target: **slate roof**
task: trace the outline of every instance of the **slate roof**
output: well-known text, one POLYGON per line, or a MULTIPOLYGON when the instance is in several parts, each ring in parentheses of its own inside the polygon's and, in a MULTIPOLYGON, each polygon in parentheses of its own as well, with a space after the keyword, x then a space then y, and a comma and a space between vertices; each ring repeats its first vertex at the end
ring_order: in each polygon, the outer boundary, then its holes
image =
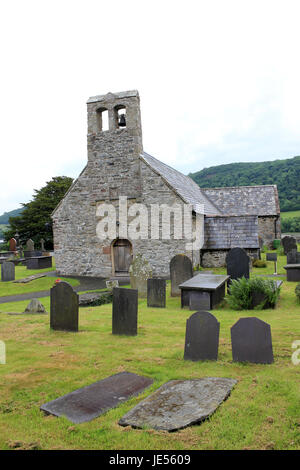
POLYGON ((204 220, 204 242, 203 249, 230 249, 234 247, 247 248, 251 248, 255 249, 259 248, 258 233, 258 216, 225 216, 223 217, 206 217, 204 220))
POLYGON ((280 211, 277 187, 276 185, 264 185, 260 186, 248 186, 234 187, 212 188, 201 188, 202 193, 214 203, 222 213, 224 215, 234 216, 253 215, 264 216, 279 215, 280 211))
POLYGON ((192 179, 148 154, 144 152, 140 156, 140 158, 165 180, 185 202, 193 205, 196 210, 196 204, 204 204, 204 211, 205 215, 221 215, 221 213, 214 204, 202 191, 199 187, 192 179))

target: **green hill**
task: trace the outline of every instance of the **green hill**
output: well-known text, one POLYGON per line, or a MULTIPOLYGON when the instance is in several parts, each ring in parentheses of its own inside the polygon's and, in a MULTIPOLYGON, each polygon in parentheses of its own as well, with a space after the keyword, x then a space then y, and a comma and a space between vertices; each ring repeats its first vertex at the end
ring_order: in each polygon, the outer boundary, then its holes
POLYGON ((241 186, 257 185, 276 184, 278 189, 281 211, 294 211, 300 209, 300 156, 287 159, 263 162, 235 163, 206 168, 198 172, 188 174, 200 187, 218 187, 241 186))
POLYGON ((5 224, 5 225, 9 223, 9 218, 11 217, 15 217, 20 215, 23 210, 23 208, 18 208, 20 209, 16 209, 9 212, 4 212, 0 217, 0 225, 5 224))

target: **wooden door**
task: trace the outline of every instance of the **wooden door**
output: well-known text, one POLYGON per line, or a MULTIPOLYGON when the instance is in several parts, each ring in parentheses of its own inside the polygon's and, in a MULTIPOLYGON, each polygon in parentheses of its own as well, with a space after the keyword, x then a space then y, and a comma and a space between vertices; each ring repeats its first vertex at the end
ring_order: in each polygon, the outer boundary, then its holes
POLYGON ((131 244, 128 240, 124 239, 120 239, 115 242, 113 249, 114 256, 114 260, 115 274, 124 274, 128 273, 130 264, 131 264, 132 259, 131 252, 131 244))

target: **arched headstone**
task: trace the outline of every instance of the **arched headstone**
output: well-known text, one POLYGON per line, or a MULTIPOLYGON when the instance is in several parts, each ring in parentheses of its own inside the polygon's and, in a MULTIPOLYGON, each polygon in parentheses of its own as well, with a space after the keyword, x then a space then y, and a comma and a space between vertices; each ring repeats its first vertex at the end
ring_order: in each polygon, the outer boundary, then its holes
POLYGON ((1 264, 1 281, 3 282, 14 281, 15 279, 15 266, 13 262, 5 261, 1 264))
POLYGON ((295 238, 291 236, 287 235, 282 238, 281 242, 284 249, 284 253, 285 255, 292 250, 296 250, 297 252, 297 242, 295 238))
POLYGON ((74 331, 78 331, 78 321, 79 301, 79 297, 70 284, 64 281, 59 281, 50 291, 50 327, 55 330, 74 331))
POLYGON ((227 255, 226 258, 227 275, 229 275, 231 280, 240 278, 244 277, 248 279, 249 277, 249 273, 250 259, 245 250, 239 247, 235 247, 230 250, 227 255))
POLYGON ((17 248, 17 243, 15 238, 11 238, 9 241, 9 251, 15 252, 17 248))
POLYGON ((271 332, 270 325, 255 317, 247 317, 245 318, 241 318, 235 323, 231 329, 232 354, 234 362, 245 362, 269 364, 274 362, 273 356, 271 332))
POLYGON ((178 286, 193 277, 193 267, 190 258, 183 254, 178 254, 173 257, 170 262, 170 268, 171 290, 171 296, 181 296, 181 291, 178 286))
POLYGON ((147 280, 152 277, 152 269, 150 264, 148 260, 144 258, 144 256, 138 253, 134 258, 134 259, 129 269, 130 279, 130 284, 132 288, 138 290, 138 296, 141 298, 147 298, 147 280))
POLYGON ((217 360, 218 356, 219 332, 220 328, 220 324, 214 316, 209 312, 205 311, 201 311, 195 313, 188 318, 186 324, 186 333, 185 342, 184 359, 187 360, 197 361, 206 360, 217 360))

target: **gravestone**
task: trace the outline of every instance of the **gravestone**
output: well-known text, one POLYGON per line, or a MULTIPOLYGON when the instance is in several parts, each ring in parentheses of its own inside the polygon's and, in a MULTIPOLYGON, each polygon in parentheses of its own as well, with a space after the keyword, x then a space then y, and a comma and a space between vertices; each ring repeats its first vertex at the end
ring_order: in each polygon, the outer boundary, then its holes
POLYGON ((46 413, 56 416, 64 416, 72 422, 77 424, 89 421, 96 418, 110 409, 115 407, 142 392, 147 387, 153 383, 153 380, 136 374, 125 371, 106 378, 85 387, 81 388, 43 405, 39 408, 46 413))
POLYGON ((297 242, 295 238, 291 236, 287 235, 282 238, 281 242, 284 249, 284 253, 286 256, 288 252, 295 249, 297 250, 297 242))
POLYGON ((26 247, 25 250, 28 251, 34 251, 34 243, 32 239, 28 239, 26 243, 26 247))
POLYGON ((147 306, 150 307, 165 308, 166 306, 166 283, 165 279, 153 278, 152 279, 148 279, 147 284, 147 306))
POLYGON ((45 240, 43 239, 44 238, 40 239, 41 249, 42 252, 45 251, 45 246, 44 248, 45 240))
POLYGON ((17 243, 15 238, 11 238, 9 241, 9 251, 15 252, 17 249, 17 243))
POLYGON ((35 299, 32 299, 25 309, 24 313, 31 314, 44 314, 46 313, 46 309, 45 308, 37 298, 33 298, 35 299))
POLYGON ((277 253, 266 253, 266 260, 268 261, 272 261, 276 262, 277 260, 277 253))
POLYGON ((149 261, 145 259, 143 255, 137 254, 134 259, 129 269, 130 279, 130 284, 132 289, 138 289, 138 296, 141 298, 147 298, 147 280, 152 277, 152 269, 149 261))
POLYGON ((297 251, 297 249, 291 249, 287 254, 287 264, 300 264, 300 252, 297 251))
POLYGON ((274 362, 273 356, 271 332, 270 325, 255 317, 246 317, 238 320, 231 329, 232 355, 234 362, 248 362, 262 364, 270 364, 274 362))
POLYGON ((142 401, 121 418, 118 425, 125 426, 131 426, 135 428, 141 428, 148 427, 159 430, 171 431, 175 431, 200 422, 211 416, 221 403, 227 399, 237 381, 229 378, 209 377, 189 380, 172 380, 163 385, 159 389, 142 401))
POLYGON ((214 316, 210 313, 205 311, 195 313, 188 318, 186 324, 186 331, 185 342, 184 359, 194 361, 217 360, 218 356, 219 332, 220 328, 220 324, 214 316))
POLYGON ((112 334, 123 335, 137 335, 137 326, 138 304, 138 293, 137 289, 117 288, 113 288, 112 322, 112 334))
POLYGON ((178 254, 173 257, 170 262, 170 268, 171 290, 171 296, 181 296, 181 290, 179 289, 179 285, 182 284, 189 279, 193 278, 193 267, 190 258, 183 254, 178 254))
POLYGON ((15 279, 15 266, 13 262, 8 261, 4 261, 1 265, 1 281, 3 282, 14 281, 15 279))
POLYGON ((78 295, 74 291, 71 285, 64 281, 61 281, 56 283, 54 287, 51 288, 50 293, 50 327, 55 330, 74 331, 78 331, 78 320, 79 300, 78 295))
POLYGON ((227 275, 230 275, 230 280, 242 278, 243 276, 248 279, 249 277, 249 265, 250 259, 245 250, 239 247, 235 247, 230 250, 227 255, 226 258, 227 275))

